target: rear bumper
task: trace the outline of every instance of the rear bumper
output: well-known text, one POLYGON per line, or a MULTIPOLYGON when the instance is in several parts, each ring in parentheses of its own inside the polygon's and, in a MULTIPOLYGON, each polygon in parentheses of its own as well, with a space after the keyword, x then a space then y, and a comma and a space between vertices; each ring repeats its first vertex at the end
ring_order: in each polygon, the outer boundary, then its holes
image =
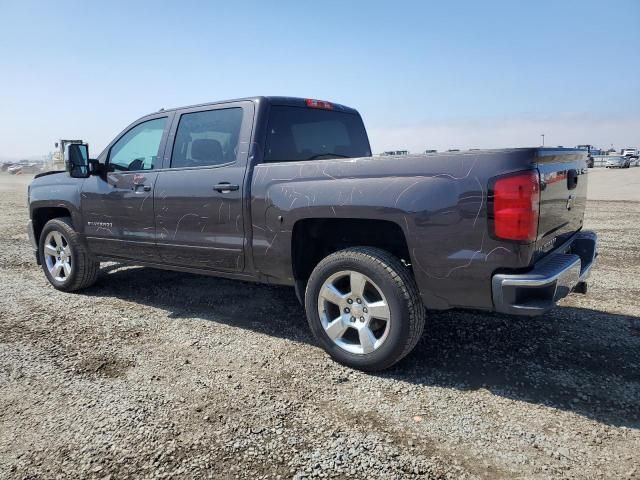
POLYGON ((597 255, 597 235, 590 231, 581 231, 565 244, 536 264, 532 270, 526 273, 518 274, 499 273, 494 275, 492 279, 492 292, 495 311, 511 314, 534 316, 539 315, 554 307, 557 301, 566 296, 573 290, 584 290, 584 284, 589 274, 597 255))

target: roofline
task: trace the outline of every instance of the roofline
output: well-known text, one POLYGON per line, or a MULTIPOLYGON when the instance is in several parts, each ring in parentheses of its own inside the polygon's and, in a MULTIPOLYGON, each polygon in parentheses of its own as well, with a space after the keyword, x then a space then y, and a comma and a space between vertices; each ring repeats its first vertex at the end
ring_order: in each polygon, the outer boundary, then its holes
MULTIPOLYGON (((250 101, 257 104, 262 103, 267 103, 271 105, 280 105, 302 107, 306 106, 304 102, 308 97, 304 98, 300 97, 270 96, 256 96, 254 97, 248 97, 208 102, 184 106, 169 108, 168 109, 162 108, 160 110, 146 114, 142 118, 164 112, 174 112, 180 110, 212 106, 222 105, 227 103, 231 103, 245 101, 250 101)), ((358 113, 357 110, 347 106, 329 101, 331 103, 335 110, 350 113, 358 113)))

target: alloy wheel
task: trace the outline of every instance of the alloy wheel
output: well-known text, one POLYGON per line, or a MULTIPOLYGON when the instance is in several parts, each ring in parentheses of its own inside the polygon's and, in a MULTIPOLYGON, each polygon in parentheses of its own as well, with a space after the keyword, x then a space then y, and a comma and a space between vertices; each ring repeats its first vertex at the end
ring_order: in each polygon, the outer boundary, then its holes
POLYGON ((71 246, 65 237, 59 232, 54 230, 48 233, 45 239, 44 246, 44 258, 46 266, 52 278, 58 282, 63 282, 68 279, 72 272, 72 257, 71 246))
POLYGON ((326 334, 337 346, 348 352, 361 355, 368 354, 380 348, 388 336, 391 322, 391 313, 387 300, 379 287, 367 276, 357 271, 345 270, 333 274, 323 283, 318 296, 318 310, 321 322, 326 334))

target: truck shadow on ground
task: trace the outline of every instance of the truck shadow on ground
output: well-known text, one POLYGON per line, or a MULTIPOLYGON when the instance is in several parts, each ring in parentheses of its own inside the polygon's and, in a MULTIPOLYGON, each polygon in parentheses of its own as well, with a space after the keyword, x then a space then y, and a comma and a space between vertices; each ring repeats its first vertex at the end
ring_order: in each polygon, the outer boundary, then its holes
MULTIPOLYGON (((496 395, 573 412, 610 425, 640 428, 640 410, 636 407, 640 394, 640 317, 621 315, 581 308, 560 307, 539 318, 522 318, 467 311, 429 312, 424 336, 413 352, 392 369, 376 375, 416 384, 468 390, 484 388, 496 395)), ((311 344, 315 343, 308 329, 304 313, 291 288, 248 283, 183 273, 115 265, 103 270, 102 278, 96 286, 86 291, 88 295, 110 296, 167 310, 169 318, 182 319, 200 318, 265 334, 311 344)))

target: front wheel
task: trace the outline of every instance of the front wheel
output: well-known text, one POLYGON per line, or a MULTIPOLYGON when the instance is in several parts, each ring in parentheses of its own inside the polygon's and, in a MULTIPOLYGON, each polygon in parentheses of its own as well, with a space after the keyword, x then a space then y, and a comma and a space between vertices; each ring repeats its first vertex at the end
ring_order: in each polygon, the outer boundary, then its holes
POLYGON ((99 273, 99 262, 95 261, 84 247, 72 226, 71 219, 67 217, 53 219, 46 223, 41 233, 39 241, 39 252, 43 270, 48 280, 56 289, 69 292, 86 288, 95 283, 99 273))
POLYGON ((395 256, 379 248, 367 247, 355 247, 336 252, 323 259, 315 268, 308 281, 305 296, 305 304, 309 325, 317 341, 335 360, 350 367, 366 371, 378 371, 388 368, 403 358, 415 347, 424 330, 425 312, 415 282, 409 270, 395 256))

